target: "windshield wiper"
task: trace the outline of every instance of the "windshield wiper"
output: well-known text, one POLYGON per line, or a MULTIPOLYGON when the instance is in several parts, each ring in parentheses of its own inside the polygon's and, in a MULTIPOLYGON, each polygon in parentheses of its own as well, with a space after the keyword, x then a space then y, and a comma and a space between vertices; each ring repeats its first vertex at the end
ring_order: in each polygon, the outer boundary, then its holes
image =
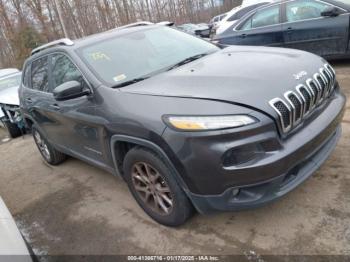
POLYGON ((189 63, 196 60, 201 58, 207 55, 208 55, 208 53, 204 53, 202 54, 196 55, 185 59, 181 61, 167 69, 167 71, 169 71, 181 66, 189 63))
POLYGON ((120 84, 113 86, 113 88, 117 88, 124 87, 129 85, 134 84, 138 82, 140 82, 149 78, 151 77, 139 77, 141 78, 137 78, 127 81, 126 81, 120 84))
MULTIPOLYGON (((199 54, 185 59, 170 67, 165 71, 169 71, 176 68, 191 62, 201 58, 209 54, 210 53, 202 53, 204 54, 199 54)), ((118 88, 123 87, 140 82, 147 79, 151 77, 149 74, 148 76, 137 78, 127 81, 124 82, 117 85, 113 86, 113 88, 118 88)))

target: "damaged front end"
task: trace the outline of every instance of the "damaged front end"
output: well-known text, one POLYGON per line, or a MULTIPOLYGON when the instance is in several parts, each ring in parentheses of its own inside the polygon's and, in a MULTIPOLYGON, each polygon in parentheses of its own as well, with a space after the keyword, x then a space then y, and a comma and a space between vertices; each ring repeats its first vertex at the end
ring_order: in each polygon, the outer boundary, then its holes
POLYGON ((25 124, 20 109, 20 107, 16 105, 12 105, 2 104, 0 103, 1 114, 0 115, 2 115, 1 120, 2 124, 7 130, 10 137, 13 138, 23 135, 25 132, 25 124))
POLYGON ((24 122, 20 109, 19 103, 18 90, 21 78, 21 73, 17 73, 0 79, 0 118, 2 126, 6 128, 10 137, 14 138, 22 135, 25 133, 24 122))

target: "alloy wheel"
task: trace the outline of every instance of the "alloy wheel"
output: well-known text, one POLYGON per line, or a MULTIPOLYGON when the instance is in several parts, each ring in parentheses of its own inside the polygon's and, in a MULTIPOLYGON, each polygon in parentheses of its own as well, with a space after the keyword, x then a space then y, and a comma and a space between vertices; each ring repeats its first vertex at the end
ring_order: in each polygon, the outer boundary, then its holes
POLYGON ((170 189, 168 185, 162 176, 155 168, 148 164, 144 162, 139 162, 134 164, 132 168, 132 179, 133 185, 137 193, 145 204, 151 209, 158 214, 163 216, 168 215, 172 212, 173 206, 173 197, 170 189))
POLYGON ((51 157, 50 152, 46 143, 42 138, 39 132, 37 131, 35 131, 34 136, 35 141, 39 149, 44 157, 47 161, 50 161, 51 157))

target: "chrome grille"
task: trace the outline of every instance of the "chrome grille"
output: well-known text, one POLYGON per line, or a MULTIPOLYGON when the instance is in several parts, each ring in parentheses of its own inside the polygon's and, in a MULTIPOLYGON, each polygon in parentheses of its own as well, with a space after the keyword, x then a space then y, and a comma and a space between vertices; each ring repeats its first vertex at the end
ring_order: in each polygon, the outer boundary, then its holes
POLYGON ((320 99, 321 90, 318 85, 317 85, 313 79, 308 79, 306 83, 307 83, 307 86, 309 89, 313 94, 313 105, 316 106, 318 105, 319 97, 320 99))
POLYGON ((288 104, 281 99, 277 98, 270 101, 270 105, 275 109, 279 116, 281 123, 281 125, 283 132, 288 132, 292 127, 292 113, 291 108, 287 105, 288 104))
POLYGON ((333 91, 336 83, 336 75, 334 70, 329 64, 325 64, 325 68, 327 73, 329 74, 331 81, 330 95, 333 91))
POLYGON ((329 64, 325 64, 312 78, 307 79, 306 84, 303 84, 296 86, 295 91, 289 91, 284 94, 284 99, 278 98, 272 99, 269 103, 278 114, 281 128, 283 133, 287 133, 301 123, 303 119, 313 112, 316 107, 320 105, 323 101, 333 93, 336 83, 336 75, 334 69, 329 64))
POLYGON ((316 74, 316 75, 315 79, 319 86, 321 91, 320 100, 319 102, 321 103, 324 100, 326 92, 327 85, 325 80, 321 74, 316 74))
POLYGON ((285 92, 285 97, 288 102, 289 102, 291 106, 293 119, 293 123, 296 124, 300 122, 302 117, 303 117, 304 112, 303 103, 302 99, 295 93, 291 91, 290 91, 286 93, 285 92))
POLYGON ((301 96, 304 103, 304 110, 303 114, 304 116, 308 115, 310 111, 313 106, 313 97, 311 92, 303 85, 299 85, 298 87, 297 85, 297 90, 300 95, 301 96))
POLYGON ((329 75, 327 74, 325 69, 323 67, 321 70, 320 68, 320 73, 323 78, 324 82, 325 80, 325 85, 324 98, 328 97, 331 87, 331 79, 329 75))

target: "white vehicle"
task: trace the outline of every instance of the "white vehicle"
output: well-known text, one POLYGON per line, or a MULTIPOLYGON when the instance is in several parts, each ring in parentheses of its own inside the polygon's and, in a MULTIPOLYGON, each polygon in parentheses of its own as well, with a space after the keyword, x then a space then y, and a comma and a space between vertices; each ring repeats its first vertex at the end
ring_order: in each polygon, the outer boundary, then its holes
POLYGON ((217 28, 217 27, 221 21, 225 18, 227 14, 225 14, 227 13, 216 16, 210 20, 209 25, 210 26, 212 30, 216 30, 217 28))
POLYGON ((1 261, 13 261, 28 262, 32 262, 31 256, 26 244, 19 230, 18 229, 14 220, 1 197, 0 198, 0 253, 1 261))
POLYGON ((8 75, 14 74, 20 72, 18 69, 13 68, 9 68, 7 69, 0 69, 0 78, 1 78, 8 75))
POLYGON ((24 125, 20 111, 19 104, 19 100, 18 91, 21 80, 22 73, 17 70, 6 70, 6 72, 13 72, 10 74, 2 74, 5 70, 0 70, 0 73, 3 75, 0 79, 0 119, 3 125, 7 130, 10 136, 13 138, 20 136, 24 130, 24 125))
POLYGON ((251 11, 257 7, 258 7, 275 1, 272 0, 244 0, 241 6, 238 6, 229 11, 225 17, 218 24, 215 33, 217 34, 221 34, 231 27, 235 22, 246 14, 251 11))

